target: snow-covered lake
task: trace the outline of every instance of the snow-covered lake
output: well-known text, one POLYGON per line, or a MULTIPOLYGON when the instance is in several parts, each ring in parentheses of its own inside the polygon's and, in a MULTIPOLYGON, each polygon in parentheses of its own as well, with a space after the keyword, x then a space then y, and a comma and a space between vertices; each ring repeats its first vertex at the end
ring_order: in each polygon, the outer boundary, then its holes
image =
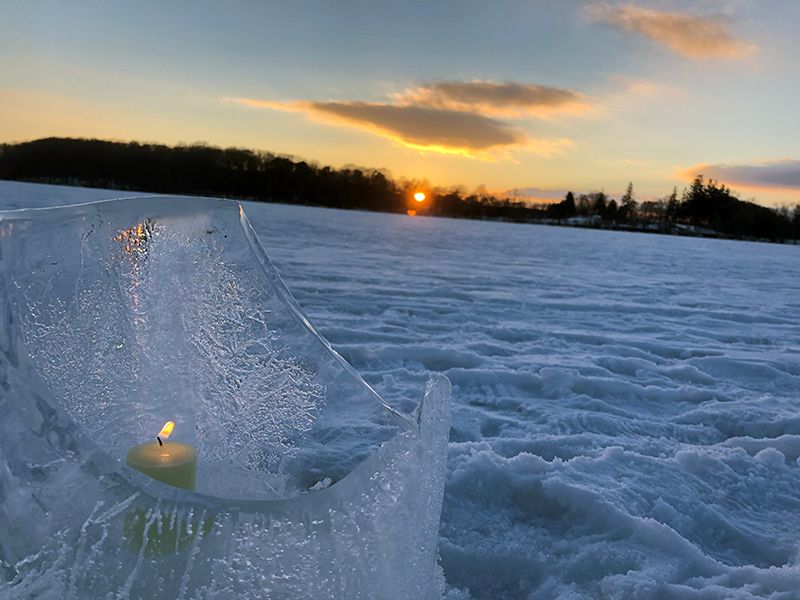
MULTIPOLYGON (((285 281, 321 332, 390 403, 410 408, 419 397, 428 372, 443 372, 452 380, 454 409, 439 549, 451 599, 538 598, 800 598, 800 251, 799 247, 501 223, 462 221, 248 203, 245 209, 285 281)), ((0 209, 75 203, 136 194, 0 182, 0 209)))

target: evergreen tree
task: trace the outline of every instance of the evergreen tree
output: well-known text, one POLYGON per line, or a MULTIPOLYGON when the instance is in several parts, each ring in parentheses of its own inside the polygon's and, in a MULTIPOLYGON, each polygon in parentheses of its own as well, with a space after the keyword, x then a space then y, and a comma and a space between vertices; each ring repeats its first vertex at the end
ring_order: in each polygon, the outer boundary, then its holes
POLYGON ((592 209, 594 214, 602 216, 605 212, 607 203, 607 195, 603 192, 599 192, 592 194, 594 200, 592 209))
POLYGON ((633 185, 630 181, 626 191, 620 200, 620 204, 619 217, 624 220, 632 219, 635 215, 637 207, 637 204, 634 197, 633 185))
POLYGON ((673 222, 677 219, 680 211, 680 203, 678 200, 677 187, 673 187, 673 191, 667 199, 666 213, 667 221, 673 222))
POLYGON ((564 216, 568 218, 574 216, 576 213, 576 205, 574 195, 571 191, 568 191, 565 198, 563 202, 563 212, 564 216))
POLYGON ((608 203, 602 218, 613 221, 617 218, 618 214, 618 207, 617 202, 612 198, 608 203))
POLYGON ((633 203, 634 201, 633 185, 632 182, 629 182, 625 194, 621 197, 620 201, 623 206, 627 206, 633 203))
POLYGON ((591 215, 592 211, 592 202, 587 194, 581 194, 578 199, 577 206, 577 213, 583 216, 591 215))

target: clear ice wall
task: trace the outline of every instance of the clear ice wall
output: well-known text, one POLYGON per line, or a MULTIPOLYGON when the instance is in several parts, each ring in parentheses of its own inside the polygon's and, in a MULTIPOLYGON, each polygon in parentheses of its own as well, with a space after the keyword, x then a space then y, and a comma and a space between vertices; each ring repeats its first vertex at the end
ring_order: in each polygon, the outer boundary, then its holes
POLYGON ((444 584, 436 561, 449 419, 449 382, 443 377, 431 378, 417 410, 409 415, 389 407, 328 344, 306 319, 265 254, 240 205, 230 201, 168 197, 146 197, 67 207, 0 212, 0 596, 6 598, 439 598, 444 584), (176 421, 174 438, 198 448, 197 490, 193 493, 161 484, 124 466, 126 449, 151 440, 166 420, 176 421))

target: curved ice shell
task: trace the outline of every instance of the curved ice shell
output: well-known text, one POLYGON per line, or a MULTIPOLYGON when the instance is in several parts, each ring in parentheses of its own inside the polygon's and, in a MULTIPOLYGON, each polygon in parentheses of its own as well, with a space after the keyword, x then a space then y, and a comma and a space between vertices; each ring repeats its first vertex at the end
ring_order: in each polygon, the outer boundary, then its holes
POLYGON ((146 197, 59 208, 0 212, 0 506, 0 596, 14 598, 437 598, 444 584, 435 560, 449 422, 449 382, 442 376, 431 378, 419 407, 410 414, 388 406, 311 326, 267 258, 240 205, 230 201, 168 197, 146 197), (126 449, 151 439, 168 418, 176 422, 174 439, 194 444, 199 452, 197 493, 163 485, 123 466, 126 449))

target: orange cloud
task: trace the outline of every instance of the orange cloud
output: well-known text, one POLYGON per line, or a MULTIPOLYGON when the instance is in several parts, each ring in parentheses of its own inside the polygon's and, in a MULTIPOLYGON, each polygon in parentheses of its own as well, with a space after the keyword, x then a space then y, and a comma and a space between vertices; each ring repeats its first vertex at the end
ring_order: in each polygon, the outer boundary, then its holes
POLYGON ((744 58, 757 50, 756 46, 739 39, 729 31, 728 24, 723 17, 704 17, 678 12, 664 12, 632 5, 592 4, 585 9, 590 18, 607 23, 620 30, 640 34, 668 48, 675 53, 687 58, 700 60, 711 59, 733 59, 744 58))
POLYGON ((409 89, 393 96, 397 102, 404 105, 418 105, 441 109, 460 111, 472 111, 491 116, 533 116, 545 118, 557 113, 581 114, 589 110, 589 102, 585 96, 567 89, 515 82, 469 81, 438 81, 409 89))
POLYGON ((689 180, 702 173, 706 178, 712 178, 728 185, 733 185, 753 191, 781 191, 800 195, 800 160, 789 159, 759 161, 751 164, 698 164, 679 171, 678 176, 689 180))
POLYGON ((483 115, 452 109, 413 105, 405 105, 351 101, 325 102, 278 102, 244 98, 223 98, 227 101, 251 107, 303 113, 322 122, 357 128, 392 140, 406 147, 421 150, 488 159, 494 159, 511 149, 523 149, 548 155, 558 152, 570 144, 569 140, 560 139, 552 140, 531 139, 518 129, 506 123, 483 115))

